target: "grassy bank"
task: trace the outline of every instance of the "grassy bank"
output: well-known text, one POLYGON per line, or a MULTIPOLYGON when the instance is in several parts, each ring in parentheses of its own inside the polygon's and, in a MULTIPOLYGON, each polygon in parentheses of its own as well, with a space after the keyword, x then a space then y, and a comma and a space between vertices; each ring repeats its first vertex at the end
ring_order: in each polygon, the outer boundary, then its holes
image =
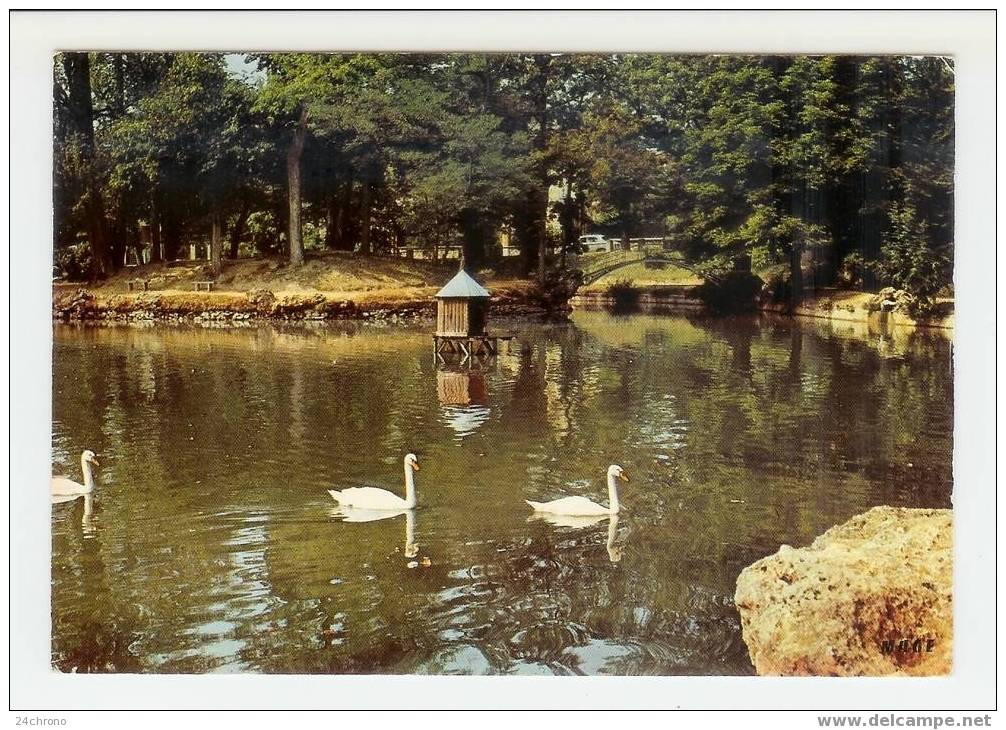
MULTIPOLYGON (((286 319, 413 318, 432 316, 435 312, 434 294, 457 270, 457 261, 441 263, 334 253, 310 258, 302 267, 291 267, 279 259, 254 259, 226 262, 220 275, 213 277, 206 262, 174 262, 170 264, 152 264, 121 271, 97 284, 58 282, 53 285, 53 314, 62 319, 241 319, 264 318, 286 319), (213 280, 213 291, 196 291, 197 282, 213 280), (144 281, 147 289, 134 285, 144 281)), ((536 286, 531 281, 489 271, 478 275, 492 291, 494 311, 502 315, 530 316, 548 313, 536 286)))
MULTIPOLYGON (((456 260, 442 263, 341 253, 311 257, 303 267, 291 267, 279 259, 260 258, 225 262, 222 274, 213 278, 206 262, 179 262, 148 265, 121 271, 101 283, 58 282, 53 285, 53 315, 62 319, 175 320, 322 319, 419 319, 435 315, 434 293, 456 272, 456 260), (196 283, 213 279, 213 291, 196 291, 196 283), (146 282, 147 289, 130 288, 130 282, 146 282)), ((637 295, 632 302, 642 308, 694 309, 703 307, 693 292, 699 281, 691 272, 672 266, 651 269, 640 263, 621 268, 580 289, 572 304, 579 307, 604 307, 616 303, 611 293, 628 283, 637 295)), ((874 323, 884 317, 887 324, 953 328, 953 301, 943 300, 935 317, 918 323, 900 311, 881 313, 871 306, 875 294, 835 290, 808 296, 800 307, 790 313, 785 304, 762 304, 763 311, 849 322, 874 323)), ((494 316, 535 317, 554 313, 555 304, 549 304, 533 281, 509 273, 486 270, 478 275, 492 293, 494 316)))

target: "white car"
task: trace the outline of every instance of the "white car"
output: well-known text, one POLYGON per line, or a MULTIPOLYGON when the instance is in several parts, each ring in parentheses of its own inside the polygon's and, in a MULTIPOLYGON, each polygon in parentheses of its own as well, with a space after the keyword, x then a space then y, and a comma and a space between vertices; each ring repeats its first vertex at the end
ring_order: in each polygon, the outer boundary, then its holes
POLYGON ((606 252, 610 250, 610 245, 608 240, 604 235, 597 234, 584 235, 579 237, 578 241, 580 245, 580 250, 585 253, 590 252, 597 252, 601 251, 606 252))

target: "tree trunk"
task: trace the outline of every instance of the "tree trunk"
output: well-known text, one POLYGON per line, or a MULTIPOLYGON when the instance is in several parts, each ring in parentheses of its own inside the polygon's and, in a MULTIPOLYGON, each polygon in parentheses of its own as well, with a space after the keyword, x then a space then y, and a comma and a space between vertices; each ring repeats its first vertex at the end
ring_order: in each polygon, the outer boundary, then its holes
POLYGON ((242 202, 242 206, 230 235, 229 259, 238 259, 240 242, 244 234, 245 228, 250 211, 249 203, 246 200, 242 202))
POLYGON ((519 250, 521 262, 521 271, 523 275, 530 276, 535 268, 537 261, 539 249, 538 231, 535 222, 536 203, 533 190, 527 190, 524 196, 514 211, 513 219, 514 231, 514 239, 519 250))
POLYGON ((210 257, 211 267, 215 277, 221 273, 222 267, 222 232, 221 217, 218 211, 214 210, 212 217, 211 232, 210 257))
POLYGON ((336 195, 333 194, 328 197, 326 208, 325 223, 325 247, 328 249, 336 249, 336 229, 337 211, 338 205, 336 195))
POLYGON ((352 211, 354 180, 354 171, 350 167, 346 181, 341 186, 340 202, 336 211, 335 225, 336 231, 335 245, 338 250, 353 250, 355 242, 350 235, 352 219, 352 211))
POLYGON ((124 265, 126 261, 126 252, 129 245, 127 225, 122 219, 115 219, 110 226, 106 223, 106 230, 109 231, 109 255, 113 263, 113 269, 117 269, 124 265))
POLYGON ((156 198, 151 200, 151 215, 150 228, 151 232, 150 236, 151 240, 151 255, 150 259, 151 263, 159 262, 162 260, 161 243, 160 218, 156 198))
POLYGON ((274 215, 276 222, 276 244, 273 250, 289 257, 288 233, 289 204, 280 197, 275 203, 274 215))
POLYGON ((289 202, 289 256, 291 265, 300 267, 304 262, 304 255, 302 235, 301 204, 301 159, 306 138, 308 113, 306 107, 302 107, 292 141, 287 153, 288 198, 289 202))
POLYGON ((576 238, 574 227, 574 203, 572 195, 572 187, 571 180, 566 179, 565 194, 562 209, 560 215, 560 222, 562 229, 562 246, 560 256, 560 268, 565 271, 567 260, 567 252, 573 248, 576 238))
POLYGON ((174 208, 170 206, 164 212, 163 227, 164 259, 168 261, 176 260, 181 243, 181 231, 174 208))
MULTIPOLYGON (((548 84, 551 68, 552 56, 548 54, 535 54, 534 60, 537 71, 534 90, 535 116, 538 122, 538 127, 534 142, 535 148, 543 160, 548 146, 548 84)), ((547 165, 541 161, 539 172, 539 185, 536 216, 537 222, 538 251, 537 274, 539 282, 544 285, 546 270, 548 239, 547 231, 549 178, 547 165)))
POLYGON ((462 212, 460 219, 462 230, 462 267, 470 271, 475 271, 482 267, 485 256, 483 233, 479 212, 472 209, 467 209, 462 212))
POLYGON ((538 209, 542 214, 538 226, 538 234, 539 238, 538 251, 538 259, 537 276, 540 284, 544 284, 545 280, 548 242, 547 227, 547 207, 548 203, 547 182, 543 196, 544 200, 544 207, 538 209))
POLYGON ((802 247, 798 242, 794 241, 790 245, 790 254, 789 258, 790 270, 790 304, 791 310, 795 310, 800 304, 802 300, 803 292, 802 251, 802 247))
POLYGON ((364 181, 362 186, 361 197, 361 244, 360 249, 363 254, 371 254, 371 233, 370 229, 372 200, 371 199, 371 183, 368 181, 364 181))
POLYGON ((103 200, 94 165, 95 152, 94 148, 93 107, 91 94, 89 54, 85 52, 69 52, 62 55, 68 86, 68 109, 71 128, 78 142, 84 176, 84 206, 92 258, 91 274, 94 279, 104 277, 113 270, 114 264, 110 254, 108 239, 108 232, 103 200))

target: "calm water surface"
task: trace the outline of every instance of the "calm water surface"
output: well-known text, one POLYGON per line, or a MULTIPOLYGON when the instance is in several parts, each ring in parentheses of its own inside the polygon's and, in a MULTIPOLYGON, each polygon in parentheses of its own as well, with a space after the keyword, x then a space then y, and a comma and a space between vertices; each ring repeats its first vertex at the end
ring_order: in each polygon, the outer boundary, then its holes
POLYGON ((873 333, 864 328, 822 322, 578 313, 570 324, 514 324, 519 340, 484 373, 438 371, 426 328, 359 326, 201 328, 190 326, 111 327, 58 325, 55 332, 54 469, 79 479, 79 452, 92 447, 103 459, 91 515, 81 501, 52 509, 52 663, 63 671, 590 674, 752 674, 732 597, 739 570, 785 543, 804 546, 825 529, 875 505, 950 507, 952 411, 951 344, 939 333, 873 333), (418 510, 365 524, 341 522, 325 489, 371 484, 402 492, 402 456, 412 449, 420 458, 418 510), (604 471, 614 461, 631 473, 618 520, 569 527, 531 519, 523 499, 546 500, 577 493, 605 502, 604 471))

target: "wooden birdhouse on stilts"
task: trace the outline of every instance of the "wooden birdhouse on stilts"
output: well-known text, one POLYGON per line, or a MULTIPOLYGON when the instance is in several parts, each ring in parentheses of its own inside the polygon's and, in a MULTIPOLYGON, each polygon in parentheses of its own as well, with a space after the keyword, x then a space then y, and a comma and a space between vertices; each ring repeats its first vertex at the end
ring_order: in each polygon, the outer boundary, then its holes
POLYGON ((489 335, 486 330, 490 293, 476 281, 462 268, 435 296, 437 303, 437 328, 434 337, 434 350, 438 357, 448 353, 461 354, 464 360, 481 355, 495 355, 498 351, 498 341, 512 339, 512 335, 489 335))

